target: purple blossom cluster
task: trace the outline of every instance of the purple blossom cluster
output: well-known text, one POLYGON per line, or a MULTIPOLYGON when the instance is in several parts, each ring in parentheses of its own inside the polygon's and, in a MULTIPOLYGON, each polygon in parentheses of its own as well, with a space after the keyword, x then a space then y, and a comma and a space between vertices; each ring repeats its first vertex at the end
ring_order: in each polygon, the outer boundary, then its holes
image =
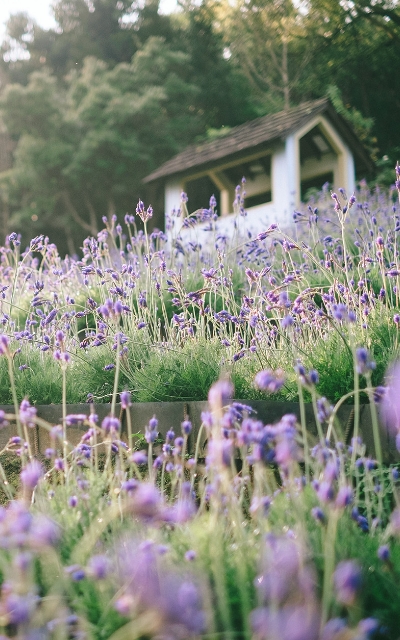
MULTIPOLYGON (((364 345, 370 343, 367 334, 379 323, 388 323, 393 336, 397 335, 399 311, 398 261, 395 238, 400 224, 392 193, 369 193, 363 185, 346 203, 340 190, 331 199, 324 197, 295 213, 293 228, 282 231, 275 223, 254 237, 251 232, 232 241, 218 231, 219 222, 213 197, 207 208, 189 217, 187 196, 182 193, 182 209, 172 217, 189 225, 209 217, 215 232, 215 245, 193 241, 188 235, 176 233, 173 243, 160 231, 137 230, 134 216, 126 214, 123 227, 114 216, 96 238, 85 239, 82 259, 61 258, 47 237, 39 236, 19 255, 19 238, 12 233, 1 251, 0 271, 2 306, 0 321, 3 325, 3 354, 13 358, 21 374, 29 375, 31 354, 36 351, 53 356, 63 367, 92 359, 96 350, 110 354, 102 369, 114 372, 117 356, 121 359, 121 368, 135 378, 138 359, 130 356, 138 343, 149 351, 154 348, 180 349, 185 341, 215 340, 222 348, 221 363, 229 362, 239 370, 253 369, 257 360, 265 370, 269 369, 269 354, 273 349, 275 368, 285 370, 300 357, 307 370, 316 370, 312 346, 332 341, 340 334, 344 343, 357 345, 358 374, 373 373, 374 352, 362 362, 364 345), (16 323, 15 301, 17 296, 22 313, 16 323)), ((152 214, 151 208, 139 201, 136 214, 146 225, 152 214)), ((237 191, 237 206, 243 209, 243 184, 237 191)))
MULTIPOLYGON (((356 431, 341 437, 334 400, 317 392, 326 372, 314 365, 315 353, 333 344, 351 357, 356 388, 348 391, 359 401, 359 384, 370 401, 376 446, 379 439, 376 402, 400 449, 399 370, 396 364, 382 387, 371 384, 382 362, 374 340, 384 333, 392 356, 397 353, 400 321, 398 241, 400 222, 393 196, 361 189, 347 200, 341 191, 294 214, 293 229, 282 231, 274 223, 256 236, 235 234, 235 245, 220 231, 215 198, 203 209, 189 216, 187 196, 182 193, 181 208, 170 216, 168 232, 182 226, 171 243, 163 232, 146 230, 153 211, 140 200, 135 211, 145 230, 138 232, 134 216, 125 215, 125 229, 114 216, 97 236, 84 241, 82 259, 61 258, 47 237, 37 236, 20 255, 21 239, 12 233, 0 251, 0 355, 9 375, 30 376, 29 353, 58 362, 64 383, 82 360, 90 364, 99 352, 108 355, 102 370, 116 372, 111 411, 102 421, 96 416, 92 393, 86 412, 64 413, 60 425, 47 425, 49 441, 43 464, 33 458, 30 435, 39 421, 32 397, 23 399, 13 415, 0 412, 0 428, 16 420, 19 430, 3 451, 22 460, 18 500, 13 495, 0 465, 1 480, 11 502, 0 510, 0 627, 7 638, 85 638, 89 625, 82 613, 88 593, 99 600, 99 625, 126 636, 173 639, 243 635, 258 640, 322 640, 365 639, 384 632, 375 618, 363 618, 362 593, 370 571, 342 550, 339 537, 345 530, 376 547, 373 570, 390 577, 396 562, 391 543, 400 536, 399 507, 392 509, 399 476, 397 468, 383 468, 377 446, 373 458, 356 431), (177 432, 170 428, 162 440, 157 416, 150 419, 139 437, 130 421, 137 369, 145 373, 150 353, 183 352, 187 344, 214 344, 224 376, 210 388, 200 432, 186 414, 177 432), (248 405, 234 400, 234 387, 226 372, 257 372, 252 389, 260 394, 279 394, 293 386, 311 399, 319 435, 309 431, 301 415, 288 414, 265 425, 248 405), (185 232, 200 222, 208 225, 210 244, 193 241, 185 232), (73 444, 66 441, 67 427, 80 434, 73 444), (47 587, 56 574, 58 588, 47 587), (115 407, 119 392, 121 414, 115 407), (233 627, 240 617, 242 630, 233 627)), ((244 183, 235 192, 237 216, 246 217, 244 183)))
MULTIPOLYGON (((360 440, 347 445, 325 441, 310 451, 302 440, 302 430, 295 415, 286 415, 274 424, 262 424, 250 406, 233 400, 232 382, 224 378, 209 389, 209 411, 202 414, 207 443, 203 453, 199 444, 194 455, 189 455, 188 443, 194 428, 188 417, 182 421, 179 436, 171 428, 166 434, 164 443, 157 448, 159 422, 154 416, 146 427, 144 440, 149 451, 132 450, 123 439, 120 420, 111 414, 100 423, 95 413, 66 415, 67 425, 87 427, 78 445, 69 447, 66 465, 56 456, 62 434, 60 425, 50 429, 53 446, 47 471, 36 459, 26 463, 21 472, 22 497, 0 510, 0 536, 2 553, 7 553, 8 573, 1 586, 0 605, 6 630, 16 629, 20 635, 40 624, 46 638, 60 628, 71 638, 83 633, 82 608, 77 615, 68 596, 72 589, 99 589, 98 594, 106 594, 120 626, 132 624, 150 638, 166 637, 178 640, 199 637, 222 623, 210 604, 221 586, 209 582, 199 543, 213 518, 229 529, 239 516, 244 519, 243 532, 231 530, 235 541, 248 534, 258 550, 258 573, 253 575, 257 602, 252 606, 248 620, 254 639, 340 640, 345 634, 366 640, 380 627, 376 618, 354 618, 365 577, 364 569, 356 560, 345 558, 323 569, 332 574, 320 593, 316 586, 317 574, 299 521, 281 531, 273 525, 277 504, 286 500, 295 514, 312 502, 310 517, 317 521, 327 540, 337 519, 355 520, 361 531, 381 531, 377 559, 383 568, 391 566, 390 540, 400 534, 400 519, 396 509, 387 522, 378 522, 373 504, 365 511, 348 479, 354 450, 358 475, 365 471, 363 491, 382 480, 377 463, 366 455, 360 440), (93 515, 96 529, 89 522, 81 542, 63 565, 63 585, 58 592, 57 616, 52 609, 47 617, 39 616, 48 595, 40 593, 30 568, 46 554, 60 563, 58 552, 77 523, 81 528, 88 514, 93 515), (106 459, 103 470, 96 466, 97 446, 104 447, 106 459), (102 538, 102 523, 114 523, 115 536, 102 538), (304 477, 304 461, 308 454, 312 465, 312 478, 304 477), (192 539, 172 549, 179 532, 192 539), (334 617, 331 602, 342 608, 342 617, 334 617), (46 499, 53 517, 42 514, 46 499), (266 480, 274 468, 274 489, 266 480), (249 526, 258 532, 253 539, 249 526)), ((259 387, 269 391, 281 382, 282 372, 264 371, 257 376, 259 387)), ((210 554, 219 552, 211 547, 226 543, 212 533, 210 554)), ((130 396, 124 391, 121 400, 125 410, 129 410, 130 396)), ((332 412, 322 398, 318 411, 332 412)))

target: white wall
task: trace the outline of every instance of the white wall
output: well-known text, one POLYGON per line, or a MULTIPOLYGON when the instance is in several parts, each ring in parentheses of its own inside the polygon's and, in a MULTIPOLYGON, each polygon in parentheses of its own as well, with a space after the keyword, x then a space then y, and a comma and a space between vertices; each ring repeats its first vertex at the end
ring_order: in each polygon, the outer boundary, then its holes
POLYGON ((170 180, 166 183, 165 190, 165 200, 164 198, 165 206, 165 213, 169 215, 173 209, 178 209, 181 205, 181 194, 183 190, 181 181, 177 180, 170 180))
MULTIPOLYGON (((235 231, 235 223, 239 230, 243 232, 249 228, 254 235, 264 230, 272 223, 277 223, 284 228, 292 222, 294 209, 300 204, 300 181, 331 170, 334 172, 335 188, 343 187, 349 196, 355 189, 355 173, 353 156, 345 143, 339 136, 330 123, 322 116, 318 116, 301 129, 286 138, 285 142, 276 147, 272 156, 271 169, 272 202, 247 209, 247 217, 238 217, 234 214, 229 214, 219 218, 217 223, 218 233, 233 235, 235 231), (300 167, 300 139, 317 125, 320 125, 337 155, 328 154, 326 158, 322 157, 321 162, 313 161, 307 161, 300 167)), ((174 209, 180 208, 180 197, 182 190, 182 183, 176 180, 169 180, 165 189, 165 210, 168 214, 174 209)), ((205 242, 206 238, 210 239, 210 233, 203 230, 209 223, 196 226, 196 230, 184 229, 183 233, 195 241, 205 242)), ((260 187, 257 179, 257 189, 253 189, 251 181, 246 185, 246 191, 249 196, 260 187)), ((172 234, 176 235, 182 223, 182 219, 176 219, 172 234)))

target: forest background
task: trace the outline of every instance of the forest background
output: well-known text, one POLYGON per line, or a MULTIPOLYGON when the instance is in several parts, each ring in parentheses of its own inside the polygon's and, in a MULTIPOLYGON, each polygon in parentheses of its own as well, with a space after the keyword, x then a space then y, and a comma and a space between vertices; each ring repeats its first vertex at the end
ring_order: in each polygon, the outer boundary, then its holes
POLYGON ((23 242, 43 232, 59 245, 61 252, 76 253, 86 234, 96 234, 102 226, 102 216, 133 214, 138 197, 155 208, 154 226, 163 227, 163 193, 142 184, 142 178, 189 144, 223 135, 232 127, 259 116, 291 107, 304 101, 329 95, 339 111, 350 121, 375 161, 376 173, 366 178, 383 185, 393 182, 393 167, 400 155, 400 7, 397 0, 213 0, 182 0, 175 11, 167 15, 160 13, 158 0, 59 0, 53 3, 56 27, 48 30, 41 28, 25 13, 13 15, 8 22, 0 62, 0 148, 10 167, 0 173, 0 221, 2 232, 23 231, 23 242))

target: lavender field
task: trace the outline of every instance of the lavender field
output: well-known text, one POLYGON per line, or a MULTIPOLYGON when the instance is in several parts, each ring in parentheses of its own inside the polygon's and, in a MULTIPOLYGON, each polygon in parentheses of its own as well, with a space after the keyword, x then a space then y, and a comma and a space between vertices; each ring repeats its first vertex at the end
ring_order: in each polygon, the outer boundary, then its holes
MULTIPOLYGON (((400 376, 398 335, 400 322, 399 204, 400 168, 396 169, 396 186, 386 193, 360 186, 355 195, 321 193, 294 217, 293 227, 282 231, 274 224, 256 237, 220 237, 214 205, 188 216, 187 198, 169 220, 170 243, 162 232, 146 230, 153 211, 139 202, 135 216, 109 220, 98 237, 85 240, 82 259, 61 258, 47 237, 36 237, 25 250, 26 239, 10 234, 1 250, 0 403, 14 405, 14 413, 0 412, 1 427, 15 422, 15 435, 0 454, 0 475, 4 504, 0 509, 0 638, 158 639, 359 640, 399 637, 400 521, 399 468, 383 459, 380 422, 384 421, 400 451, 400 376), (193 428, 189 419, 171 427, 164 441, 159 438, 157 415, 145 427, 129 422, 131 402, 208 399, 209 410, 202 414, 202 426, 193 450, 188 445, 193 428), (263 424, 248 405, 234 400, 268 398, 299 401, 301 420, 288 413, 275 424, 263 424), (35 424, 48 431, 51 445, 39 461, 32 454, 30 433, 35 424), (59 425, 47 424, 37 416, 35 404, 61 403, 64 417, 59 425), (370 403, 374 456, 360 438, 360 407, 370 403), (353 429, 348 443, 336 412, 346 402, 354 405, 353 429), (188 241, 186 232, 196 221, 208 224, 209 241, 204 246, 188 241), (318 434, 308 433, 304 417, 304 402, 312 402, 318 434), (66 437, 68 425, 85 426, 79 445, 72 446, 66 437), (110 415, 100 422, 92 403, 111 402, 110 415), (81 414, 67 414, 67 403, 83 402, 81 414), (128 438, 121 437, 121 416, 126 413, 128 438)), ((246 218, 242 188, 237 191, 237 217, 246 218)))

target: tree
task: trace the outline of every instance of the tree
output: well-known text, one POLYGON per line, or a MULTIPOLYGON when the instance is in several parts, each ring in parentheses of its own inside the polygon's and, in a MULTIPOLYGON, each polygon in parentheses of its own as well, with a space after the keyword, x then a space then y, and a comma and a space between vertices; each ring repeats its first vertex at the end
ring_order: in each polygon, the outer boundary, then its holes
POLYGON ((250 84, 240 69, 233 65, 229 57, 221 27, 222 27, 220 7, 211 0, 203 0, 200 4, 190 1, 182 5, 184 9, 180 32, 180 46, 190 56, 192 67, 192 80, 199 90, 197 102, 197 107, 203 114, 206 128, 216 129, 225 126, 235 126, 260 115, 256 101, 252 97, 250 84))
POLYGON ((342 97, 346 116, 355 123, 355 116, 374 122, 369 135, 369 147, 379 147, 382 153, 388 154, 400 136, 400 123, 397 115, 400 107, 400 77, 394 72, 400 53, 400 6, 397 0, 344 0, 338 3, 327 0, 305 0, 301 3, 290 0, 237 0, 232 9, 226 4, 224 28, 227 45, 232 53, 232 62, 242 69, 251 83, 253 95, 258 97, 267 112, 294 106, 305 100, 323 97, 333 85, 342 97))
MULTIPOLYGON (((43 30, 25 12, 12 15, 8 23, 6 38, 2 45, 3 58, 13 81, 26 83, 29 75, 33 70, 39 70, 45 66, 60 79, 72 69, 81 67, 85 58, 91 56, 104 60, 111 67, 121 62, 129 62, 138 48, 135 42, 137 28, 140 23, 139 16, 140 12, 131 0, 58 0, 54 5, 54 16, 58 26, 54 29, 43 30), (136 15, 136 30, 134 20, 136 15)), ((162 16, 160 22, 164 19, 167 23, 169 18, 162 16)), ((148 14, 147 4, 145 8, 148 14)))
POLYGON ((190 60, 186 54, 174 51, 162 39, 150 38, 142 50, 136 53, 131 63, 121 63, 110 70, 104 62, 91 58, 86 59, 82 70, 69 74, 65 88, 49 72, 36 72, 31 75, 27 86, 9 85, 5 90, 1 105, 7 129, 17 141, 14 167, 1 176, 0 187, 11 208, 11 224, 34 234, 56 230, 68 239, 70 252, 82 238, 82 233, 96 233, 104 215, 123 214, 131 210, 143 192, 141 181, 144 176, 200 133, 203 127, 202 117, 192 112, 191 107, 199 91, 190 81, 190 60))
POLYGON ((267 110, 288 109, 294 101, 292 95, 310 58, 310 45, 304 25, 305 18, 299 3, 294 3, 290 0, 239 0, 231 11, 227 12, 227 42, 233 61, 244 71, 252 86, 253 90, 263 101, 267 110))
POLYGON ((314 50, 311 63, 303 77, 301 87, 302 93, 312 97, 318 97, 326 92, 329 85, 335 85, 340 91, 347 109, 356 109, 374 122, 372 133, 376 138, 381 154, 390 154, 390 149, 396 145, 400 135, 400 123, 398 117, 400 106, 400 77, 394 72, 400 52, 400 10, 398 3, 392 2, 357 0, 350 2, 333 3, 328 0, 310 0, 308 18, 308 23, 312 23, 314 50))

